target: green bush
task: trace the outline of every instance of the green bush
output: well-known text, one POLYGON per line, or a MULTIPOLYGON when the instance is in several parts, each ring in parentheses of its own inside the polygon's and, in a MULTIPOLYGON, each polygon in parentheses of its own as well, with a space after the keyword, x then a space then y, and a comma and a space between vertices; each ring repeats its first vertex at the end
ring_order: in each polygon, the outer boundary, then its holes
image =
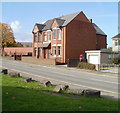
POLYGON ((120 64, 120 58, 113 58, 112 61, 114 64, 120 64))
POLYGON ((80 62, 78 65, 78 68, 82 69, 86 69, 95 70, 96 68, 97 67, 93 64, 88 63, 84 62, 80 62))

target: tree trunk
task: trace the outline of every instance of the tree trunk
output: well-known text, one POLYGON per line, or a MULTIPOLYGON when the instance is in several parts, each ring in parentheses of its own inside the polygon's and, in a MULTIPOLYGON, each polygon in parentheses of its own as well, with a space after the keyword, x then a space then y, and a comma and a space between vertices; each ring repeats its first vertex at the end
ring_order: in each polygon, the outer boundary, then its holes
POLYGON ((2 51, 1 56, 4 56, 4 46, 2 46, 2 51))

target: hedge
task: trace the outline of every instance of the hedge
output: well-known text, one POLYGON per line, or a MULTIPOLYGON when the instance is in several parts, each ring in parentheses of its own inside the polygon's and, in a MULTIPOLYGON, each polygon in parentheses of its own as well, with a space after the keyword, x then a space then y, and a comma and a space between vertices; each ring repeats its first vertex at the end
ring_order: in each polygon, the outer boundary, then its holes
POLYGON ((96 66, 93 64, 88 63, 84 62, 80 62, 78 65, 78 68, 83 69, 85 69, 96 70, 96 66))
POLYGON ((112 61, 114 64, 120 64, 120 58, 113 58, 112 61))

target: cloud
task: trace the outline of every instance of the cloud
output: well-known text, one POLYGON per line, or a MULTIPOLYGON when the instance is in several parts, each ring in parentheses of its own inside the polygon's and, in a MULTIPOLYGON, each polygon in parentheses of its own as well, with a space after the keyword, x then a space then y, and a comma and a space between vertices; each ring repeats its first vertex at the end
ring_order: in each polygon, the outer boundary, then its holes
POLYGON ((17 32, 19 33, 15 33, 15 37, 18 42, 32 42, 32 33, 22 32, 17 32))
POLYGON ((15 38, 16 41, 19 42, 32 42, 32 33, 23 32, 22 29, 22 27, 20 21, 17 20, 12 22, 11 21, 10 25, 13 31, 15 38))
POLYGON ((19 21, 16 20, 16 21, 11 22, 10 25, 14 33, 19 32, 21 30, 21 26, 19 21))

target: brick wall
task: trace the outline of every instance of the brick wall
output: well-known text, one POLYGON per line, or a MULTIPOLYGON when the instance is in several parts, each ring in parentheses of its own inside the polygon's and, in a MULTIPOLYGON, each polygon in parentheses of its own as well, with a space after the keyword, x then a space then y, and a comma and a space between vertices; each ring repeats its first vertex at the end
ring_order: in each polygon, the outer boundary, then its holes
POLYGON ((15 52, 17 55, 27 55, 28 53, 32 53, 33 50, 32 47, 5 47, 4 50, 5 54, 10 55, 14 55, 15 52))
POLYGON ((79 59, 79 55, 81 54, 85 54, 85 51, 88 50, 95 50, 96 48, 96 32, 91 23, 90 22, 83 13, 80 13, 72 22, 68 24, 67 28, 66 32, 67 30, 66 38, 67 36, 66 43, 66 61, 67 63, 67 59, 79 59))
POLYGON ((97 47, 98 51, 100 49, 106 48, 107 47, 106 43, 107 45, 107 41, 106 36, 102 35, 96 35, 97 39, 97 47))

